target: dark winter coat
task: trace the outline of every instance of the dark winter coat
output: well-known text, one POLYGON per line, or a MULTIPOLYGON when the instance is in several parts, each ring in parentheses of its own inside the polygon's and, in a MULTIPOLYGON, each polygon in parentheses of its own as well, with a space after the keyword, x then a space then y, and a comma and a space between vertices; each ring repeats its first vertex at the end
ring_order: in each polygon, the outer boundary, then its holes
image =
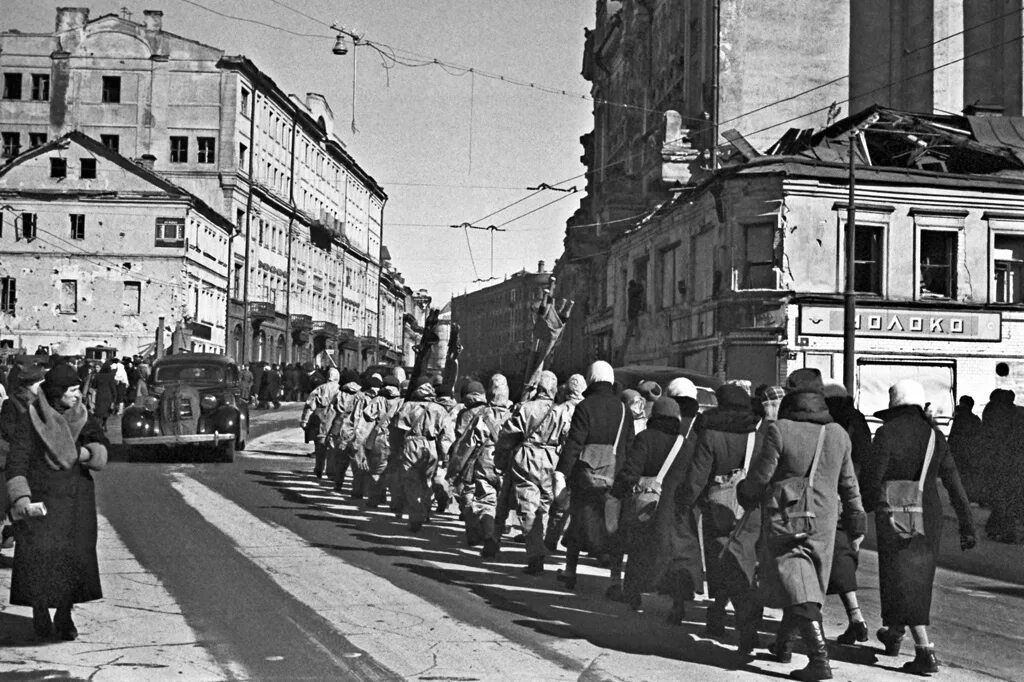
POLYGON ((99 424, 93 417, 88 418, 76 441, 77 447, 88 447, 93 455, 86 465, 76 462, 70 469, 54 471, 47 462, 42 441, 26 412, 19 417, 12 440, 6 475, 12 502, 27 494, 33 502, 44 502, 48 512, 45 517, 28 519, 15 523, 16 545, 11 583, 11 603, 15 605, 57 607, 102 598, 96 550, 97 518, 92 470, 105 465, 107 441, 99 424))
POLYGON ((919 480, 930 434, 935 432, 935 450, 925 480, 923 495, 924 535, 906 542, 893 537, 882 528, 883 518, 876 513, 876 527, 878 535, 879 579, 883 624, 890 626, 928 625, 933 585, 943 523, 943 511, 935 478, 941 477, 960 523, 960 533, 974 535, 974 528, 968 501, 945 439, 917 406, 905 405, 875 413, 885 422, 876 433, 871 456, 862 471, 864 501, 868 510, 876 510, 880 500, 883 482, 893 480, 919 480))
POLYGON ((95 399, 94 415, 97 419, 104 420, 109 416, 116 397, 116 388, 114 378, 114 373, 109 367, 101 369, 95 376, 92 385, 96 392, 95 399))
POLYGON ((270 369, 263 372, 258 396, 260 401, 265 402, 271 402, 280 400, 282 379, 279 370, 270 369))
MULTIPOLYGON (((647 428, 635 437, 612 487, 611 494, 621 499, 628 498, 641 477, 656 477, 679 435, 679 420, 673 417, 655 416, 647 422, 647 428)), ((667 562, 660 560, 664 557, 663 548, 668 527, 666 522, 658 523, 657 514, 653 522, 645 525, 623 525, 620 531, 623 548, 628 555, 627 573, 629 582, 636 582, 638 592, 651 591, 659 587, 667 562)), ((673 462, 672 469, 682 464, 682 450, 673 462)), ((659 507, 665 500, 663 492, 659 507)))
POLYGON ((633 437, 633 422, 623 404, 616 395, 611 384, 606 382, 594 382, 584 393, 584 399, 575 407, 564 447, 559 456, 557 470, 565 475, 570 492, 570 522, 563 543, 570 549, 596 554, 608 551, 609 545, 604 516, 604 509, 607 490, 592 490, 579 488, 579 456, 587 444, 614 444, 617 438, 616 462, 622 462, 633 437))
POLYGON ((740 501, 748 508, 762 505, 770 484, 789 478, 808 476, 821 429, 825 429, 824 445, 813 481, 809 510, 815 514, 816 522, 814 530, 807 541, 782 554, 771 553, 766 542, 761 542, 760 569, 762 596, 768 606, 779 608, 806 603, 823 604, 832 561, 835 536, 841 505, 844 527, 853 535, 864 534, 865 517, 851 455, 850 438, 842 427, 832 421, 822 394, 811 391, 800 391, 787 395, 780 405, 778 421, 767 425, 764 444, 754 460, 746 478, 739 486, 740 501))
POLYGON ((962 407, 957 407, 954 416, 948 440, 949 447, 969 498, 973 500, 978 497, 980 489, 978 478, 978 458, 981 453, 980 446, 983 425, 982 420, 969 409, 962 407))
MULTIPOLYGON (((845 429, 851 440, 851 456, 855 472, 859 474, 863 462, 871 456, 871 431, 864 416, 854 405, 853 399, 847 396, 826 399, 827 406, 834 421, 845 429)), ((836 533, 832 565, 826 594, 843 594, 858 590, 857 573, 859 565, 859 553, 854 547, 853 538, 840 526, 836 533)))
POLYGON ((702 414, 702 426, 692 461, 676 494, 677 505, 684 508, 694 508, 702 517, 704 558, 710 597, 728 596, 744 591, 752 585, 757 562, 756 545, 760 532, 760 510, 752 510, 740 524, 740 530, 730 542, 730 537, 737 526, 737 519, 731 515, 723 515, 720 509, 713 509, 708 505, 707 491, 716 476, 724 476, 744 467, 750 434, 754 434, 754 453, 758 452, 764 441, 764 430, 757 430, 761 420, 750 410, 714 408, 702 414), (735 576, 736 571, 725 568, 722 561, 728 561, 740 569, 747 579, 745 586, 727 584, 725 576, 735 576))

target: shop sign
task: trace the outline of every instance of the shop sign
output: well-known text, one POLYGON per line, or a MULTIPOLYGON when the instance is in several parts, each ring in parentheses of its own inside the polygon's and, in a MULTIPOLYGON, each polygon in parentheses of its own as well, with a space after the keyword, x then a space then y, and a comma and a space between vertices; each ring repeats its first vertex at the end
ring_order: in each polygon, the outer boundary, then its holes
MULTIPOLYGON (((971 341, 1001 341, 1001 313, 995 312, 945 311, 911 309, 857 307, 855 327, 858 337, 918 338, 971 341)), ((801 306, 800 321, 800 333, 806 335, 842 336, 844 331, 844 309, 836 307, 812 306, 801 306)))

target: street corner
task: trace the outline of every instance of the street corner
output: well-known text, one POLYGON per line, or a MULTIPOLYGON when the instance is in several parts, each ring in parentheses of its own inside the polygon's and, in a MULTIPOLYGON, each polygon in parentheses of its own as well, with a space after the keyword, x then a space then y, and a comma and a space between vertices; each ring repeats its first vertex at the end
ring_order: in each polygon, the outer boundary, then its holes
POLYGON ((283 458, 308 457, 312 455, 313 447, 312 443, 305 443, 301 429, 297 428, 283 428, 251 439, 247 445, 246 450, 240 454, 246 457, 265 458, 283 458))

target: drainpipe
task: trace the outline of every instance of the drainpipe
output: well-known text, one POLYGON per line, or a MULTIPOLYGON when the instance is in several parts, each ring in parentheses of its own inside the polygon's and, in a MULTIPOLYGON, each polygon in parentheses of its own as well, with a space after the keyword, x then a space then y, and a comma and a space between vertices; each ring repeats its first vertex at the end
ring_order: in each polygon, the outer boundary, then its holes
POLYGON ((289 202, 290 210, 287 234, 286 277, 286 289, 285 293, 286 309, 286 362, 290 364, 294 361, 293 353, 294 349, 294 341, 291 337, 291 293, 292 271, 292 231, 296 210, 294 198, 295 170, 296 131, 297 127, 294 118, 292 122, 289 189, 289 202))
POLYGON ((713 0, 712 18, 714 39, 713 43, 712 98, 712 136, 710 152, 711 168, 712 172, 716 170, 718 165, 717 142, 719 138, 720 102, 720 73, 721 61, 720 57, 721 45, 721 0, 713 0))
POLYGON ((249 147, 249 156, 247 164, 248 182, 248 188, 246 204, 245 235, 245 253, 243 279, 242 343, 242 358, 237 361, 245 364, 249 362, 249 301, 249 279, 251 248, 250 244, 252 200, 254 168, 255 130, 256 88, 252 87, 252 101, 250 114, 249 147))

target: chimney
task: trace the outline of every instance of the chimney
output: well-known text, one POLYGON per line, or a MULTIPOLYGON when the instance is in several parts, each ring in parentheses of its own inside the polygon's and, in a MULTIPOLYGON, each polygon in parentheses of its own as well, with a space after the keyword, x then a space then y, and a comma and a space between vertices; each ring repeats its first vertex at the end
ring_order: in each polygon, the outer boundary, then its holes
POLYGON ((152 172, 154 169, 156 158, 153 154, 143 154, 140 158, 136 159, 136 163, 141 167, 152 172))
POLYGON ((159 10, 144 10, 144 21, 146 32, 162 32, 162 24, 163 12, 159 10))
POLYGON ((57 8, 56 23, 56 31, 59 32, 82 28, 87 23, 90 11, 89 8, 61 7, 57 8))
POLYGON ((544 260, 540 260, 538 263, 538 273, 544 273, 545 271, 545 265, 546 265, 544 260))

